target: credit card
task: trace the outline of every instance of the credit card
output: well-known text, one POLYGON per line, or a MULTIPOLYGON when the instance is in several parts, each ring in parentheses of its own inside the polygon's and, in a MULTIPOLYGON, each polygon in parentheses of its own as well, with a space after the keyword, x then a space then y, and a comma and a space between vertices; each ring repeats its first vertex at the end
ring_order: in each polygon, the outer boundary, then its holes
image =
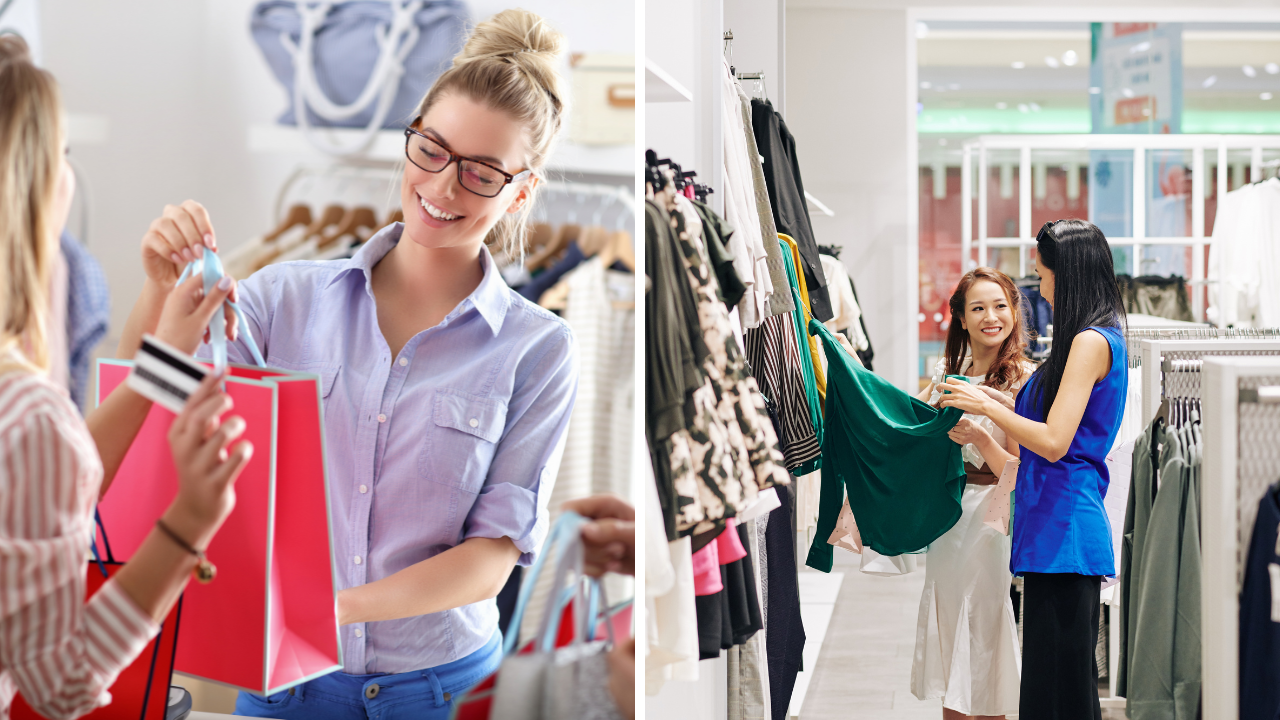
POLYGON ((144 335, 142 345, 134 359, 134 365, 127 379, 128 386, 138 393, 176 413, 181 412, 188 398, 199 386, 208 372, 207 368, 192 357, 150 335, 144 335))

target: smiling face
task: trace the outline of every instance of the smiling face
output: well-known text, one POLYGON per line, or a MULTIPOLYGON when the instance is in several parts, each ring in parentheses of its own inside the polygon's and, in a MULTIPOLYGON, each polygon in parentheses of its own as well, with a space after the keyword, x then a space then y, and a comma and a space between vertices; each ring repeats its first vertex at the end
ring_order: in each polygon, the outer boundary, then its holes
MULTIPOLYGON (((405 235, 422 247, 435 248, 478 246, 505 214, 519 211, 529 199, 537 178, 529 178, 508 184, 496 197, 486 198, 471 192, 459 184, 457 162, 451 163, 440 172, 430 173, 407 161, 402 179, 401 198, 405 222, 405 235)), ((526 169, 527 143, 525 130, 517 120, 462 95, 451 93, 439 98, 415 128, 439 145, 456 154, 479 160, 515 175, 526 169)))
POLYGON ((1014 329, 1013 308, 1003 289, 997 283, 986 280, 978 280, 967 290, 965 300, 965 310, 961 326, 968 331, 973 347, 999 348, 1014 329))

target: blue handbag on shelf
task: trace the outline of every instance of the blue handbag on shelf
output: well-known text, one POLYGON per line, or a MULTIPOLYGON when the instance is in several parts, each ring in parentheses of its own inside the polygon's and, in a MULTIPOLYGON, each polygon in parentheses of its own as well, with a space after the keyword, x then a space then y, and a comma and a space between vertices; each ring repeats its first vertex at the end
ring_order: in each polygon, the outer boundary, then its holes
POLYGON ((469 16, 462 0, 356 0, 341 2, 316 2, 312 0, 268 0, 255 5, 250 24, 252 35, 276 78, 286 89, 290 104, 278 122, 299 127, 316 148, 333 155, 354 155, 366 150, 380 129, 403 129, 420 100, 463 45, 469 16), (353 141, 338 142, 330 135, 315 132, 320 127, 355 128, 363 130, 353 141))

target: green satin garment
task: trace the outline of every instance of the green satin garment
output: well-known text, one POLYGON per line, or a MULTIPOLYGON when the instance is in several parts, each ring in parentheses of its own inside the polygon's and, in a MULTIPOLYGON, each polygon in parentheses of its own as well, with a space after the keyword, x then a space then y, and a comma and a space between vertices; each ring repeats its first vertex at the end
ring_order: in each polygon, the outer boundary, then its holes
POLYGON ((844 499, 842 489, 846 489, 863 544, 886 556, 920 551, 951 528, 961 516, 961 497, 966 481, 960 447, 946 435, 964 414, 957 407, 938 411, 855 363, 823 324, 815 320, 809 323, 809 333, 820 337, 828 362, 822 488, 815 542, 810 549, 806 565, 827 573, 833 568, 832 546, 826 541, 834 529, 844 499))

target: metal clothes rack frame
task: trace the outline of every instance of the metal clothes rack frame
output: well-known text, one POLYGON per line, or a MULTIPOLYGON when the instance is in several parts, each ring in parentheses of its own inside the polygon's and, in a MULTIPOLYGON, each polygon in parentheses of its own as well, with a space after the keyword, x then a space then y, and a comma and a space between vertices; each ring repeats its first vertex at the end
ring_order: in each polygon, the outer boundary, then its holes
POLYGON ((1201 547, 1202 562, 1201 611, 1203 716, 1217 720, 1239 720, 1239 595, 1243 565, 1259 501, 1268 486, 1280 476, 1280 357, 1205 357, 1202 370, 1203 452, 1201 491, 1201 547))
POLYGON ((1280 356, 1280 340, 1253 339, 1235 340, 1201 336, 1182 339, 1141 340, 1142 396, 1142 426, 1146 427, 1154 418, 1164 397, 1201 398, 1201 369, 1204 358, 1212 356, 1280 356))

